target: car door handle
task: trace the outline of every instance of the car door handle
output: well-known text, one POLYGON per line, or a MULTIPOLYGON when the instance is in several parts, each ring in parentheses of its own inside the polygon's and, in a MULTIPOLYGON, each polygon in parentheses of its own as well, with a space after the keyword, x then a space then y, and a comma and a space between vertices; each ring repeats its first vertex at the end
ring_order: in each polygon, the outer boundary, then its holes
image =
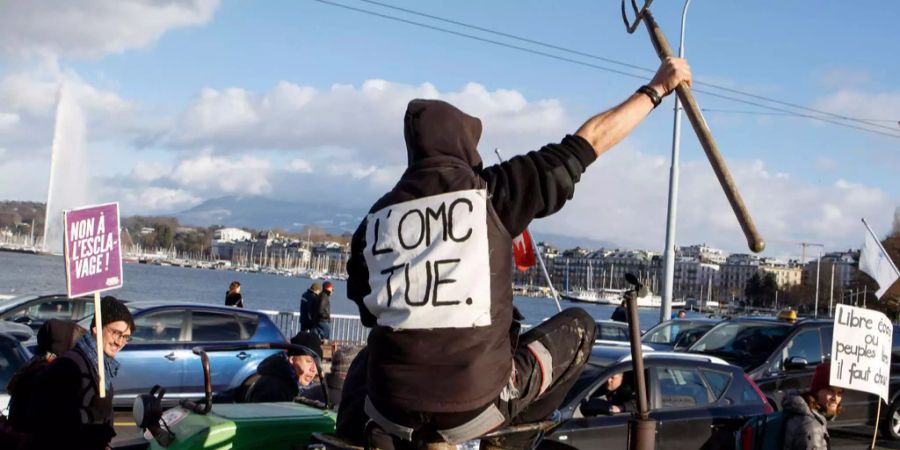
POLYGON ((252 355, 243 351, 239 352, 241 353, 236 354, 236 357, 242 360, 246 360, 246 359, 251 357, 252 355))
POLYGON ((174 352, 172 352, 168 354, 163 357, 167 359, 170 361, 175 361, 177 358, 174 352))

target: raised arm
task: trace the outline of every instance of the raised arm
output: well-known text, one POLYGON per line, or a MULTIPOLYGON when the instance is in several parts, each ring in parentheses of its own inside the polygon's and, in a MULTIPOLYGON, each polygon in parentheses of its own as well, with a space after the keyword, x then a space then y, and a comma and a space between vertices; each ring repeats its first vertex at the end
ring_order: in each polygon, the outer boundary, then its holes
MULTIPOLYGON (((600 155, 623 139, 641 122, 654 107, 651 95, 640 92, 636 92, 622 103, 613 108, 592 117, 579 128, 576 134, 589 142, 594 149, 596 156, 600 155)), ((656 74, 647 86, 654 90, 660 98, 667 96, 682 82, 691 83, 691 72, 686 60, 681 58, 667 58, 660 66, 656 74)))

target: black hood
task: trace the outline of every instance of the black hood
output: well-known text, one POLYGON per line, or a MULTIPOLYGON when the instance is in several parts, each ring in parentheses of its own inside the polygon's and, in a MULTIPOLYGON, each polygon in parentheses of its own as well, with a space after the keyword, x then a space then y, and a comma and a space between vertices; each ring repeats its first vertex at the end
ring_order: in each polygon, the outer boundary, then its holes
POLYGON ((447 156, 460 159, 477 171, 481 169, 482 162, 477 147, 482 131, 482 125, 479 119, 468 115, 448 103, 438 100, 415 99, 409 103, 405 117, 405 127, 404 131, 408 154, 408 164, 410 165, 428 158, 440 156, 447 156))

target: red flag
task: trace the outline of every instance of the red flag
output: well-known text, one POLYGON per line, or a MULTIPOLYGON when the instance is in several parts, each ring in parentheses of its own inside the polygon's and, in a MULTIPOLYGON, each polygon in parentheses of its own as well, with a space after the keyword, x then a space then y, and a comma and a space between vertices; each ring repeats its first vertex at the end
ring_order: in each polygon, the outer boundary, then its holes
POLYGON ((512 240, 515 263, 517 267, 520 271, 527 271, 529 267, 534 266, 536 262, 536 257, 534 252, 534 248, 531 237, 526 229, 522 234, 512 240))

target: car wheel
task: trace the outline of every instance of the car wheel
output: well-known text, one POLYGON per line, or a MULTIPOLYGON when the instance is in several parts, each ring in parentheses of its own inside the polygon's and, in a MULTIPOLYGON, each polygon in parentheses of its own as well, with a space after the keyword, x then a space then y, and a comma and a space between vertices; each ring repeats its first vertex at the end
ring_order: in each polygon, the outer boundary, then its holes
POLYGON ((891 404, 881 423, 882 435, 892 440, 900 440, 900 398, 891 404))

